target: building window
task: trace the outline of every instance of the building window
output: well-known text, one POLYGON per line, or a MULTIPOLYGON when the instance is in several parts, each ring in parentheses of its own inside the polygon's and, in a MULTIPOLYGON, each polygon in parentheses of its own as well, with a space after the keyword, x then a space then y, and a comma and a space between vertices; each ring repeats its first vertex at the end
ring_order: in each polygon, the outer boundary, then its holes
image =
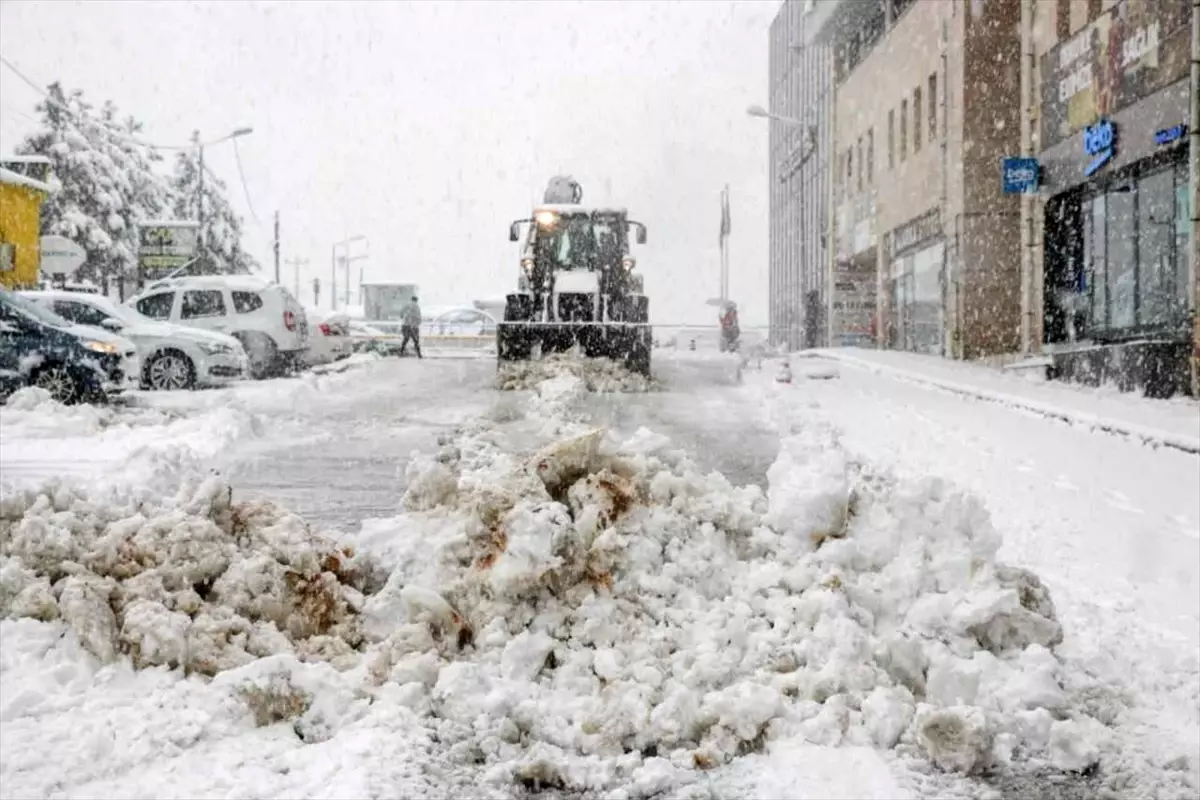
POLYGON ((857 162, 859 166, 857 177, 857 188, 860 193, 863 189, 864 168, 863 147, 863 140, 860 136, 857 143, 857 162))
POLYGON ((922 117, 921 112, 921 107, 922 91, 919 85, 914 91, 912 112, 913 110, 913 150, 914 154, 920 151, 922 139, 921 133, 922 129, 921 121, 922 117))
POLYGON ((908 103, 907 99, 901 100, 899 120, 899 156, 900 162, 904 161, 906 157, 907 147, 907 131, 908 103))
POLYGON ((847 196, 851 192, 853 185, 853 167, 854 163, 853 152, 853 147, 847 149, 846 158, 846 178, 847 196))
POLYGON ((887 134, 888 170, 895 169, 895 113, 894 109, 890 109, 888 113, 888 132, 887 134))
POLYGON ((930 142, 935 141, 937 136, 937 74, 933 73, 929 76, 928 83, 928 116, 929 134, 928 138, 930 142))
POLYGON ((873 185, 874 175, 874 143, 873 128, 868 130, 866 137, 866 180, 868 185, 873 185))

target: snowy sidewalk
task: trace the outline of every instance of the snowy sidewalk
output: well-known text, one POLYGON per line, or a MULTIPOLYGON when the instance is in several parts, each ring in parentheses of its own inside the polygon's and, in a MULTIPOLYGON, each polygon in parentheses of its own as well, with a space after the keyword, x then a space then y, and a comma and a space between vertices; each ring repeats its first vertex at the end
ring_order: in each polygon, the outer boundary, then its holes
POLYGON ((1006 405, 1067 422, 1134 437, 1150 444, 1167 446, 1200 455, 1200 403, 1189 399, 1155 400, 1106 388, 1097 389, 1059 382, 1037 382, 981 365, 906 352, 842 348, 807 351, 803 356, 833 360, 843 364, 938 388, 958 394, 1006 405))

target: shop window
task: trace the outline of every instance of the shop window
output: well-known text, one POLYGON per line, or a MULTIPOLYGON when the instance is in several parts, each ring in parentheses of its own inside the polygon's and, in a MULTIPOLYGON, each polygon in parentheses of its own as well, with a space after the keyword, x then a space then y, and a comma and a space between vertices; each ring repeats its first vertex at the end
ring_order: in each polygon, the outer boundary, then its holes
POLYGON ((1174 252, 1175 228, 1175 191, 1173 170, 1163 170, 1141 178, 1137 188, 1138 228, 1137 325, 1142 326, 1161 326, 1169 323, 1176 313, 1176 276, 1174 252))
POLYGON ((901 162, 905 161, 907 149, 907 131, 908 103, 907 98, 901 101, 899 119, 899 158, 901 162))
POLYGON ((1189 185, 1186 163, 1178 163, 1174 171, 1175 199, 1174 217, 1175 249, 1175 301, 1181 314, 1186 312, 1190 305, 1188 295, 1188 265, 1190 216, 1189 185))
POLYGON ((1085 250, 1085 264, 1090 264, 1086 280, 1091 289, 1091 302, 1090 323, 1095 326, 1107 327, 1107 288, 1108 284, 1107 265, 1107 254, 1106 195, 1100 195, 1085 204, 1084 238, 1085 250))
POLYGON ((1115 329, 1132 328, 1136 321, 1136 238, 1135 195, 1128 185, 1109 193, 1107 204, 1107 240, 1109 327, 1115 329))
POLYGON ((913 150, 914 154, 920 151, 922 139, 921 133, 922 129, 921 121, 922 117, 921 111, 922 105, 922 91, 919 85, 914 91, 912 108, 913 114, 913 150))

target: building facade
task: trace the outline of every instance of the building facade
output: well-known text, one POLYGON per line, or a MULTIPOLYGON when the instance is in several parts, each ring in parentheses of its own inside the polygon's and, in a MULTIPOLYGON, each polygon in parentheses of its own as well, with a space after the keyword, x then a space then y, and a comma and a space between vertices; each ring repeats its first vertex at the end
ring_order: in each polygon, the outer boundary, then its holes
POLYGON ((42 204, 51 192, 51 187, 44 182, 45 173, 37 163, 31 165, 0 161, 0 286, 10 289, 24 289, 35 288, 40 280, 41 258, 40 248, 42 204))
POLYGON ((827 344, 829 191, 832 120, 832 61, 830 49, 816 41, 815 34, 843 0, 786 0, 771 25, 769 44, 769 113, 791 121, 769 120, 770 273, 770 343, 794 350, 827 344))
POLYGON ((840 13, 827 21, 819 35, 836 53, 834 290, 835 327, 846 330, 868 324, 871 339, 880 347, 967 358, 1014 352, 1019 348, 1020 292, 1019 200, 1002 192, 999 162, 1019 151, 1020 0, 968 0, 964 2, 920 2, 916 0, 855 0, 841 4, 840 13))
POLYGON ((1043 0, 1032 3, 1033 21, 1026 34, 1033 39, 1035 85, 1040 90, 1034 108, 1035 147, 1041 166, 1037 239, 1040 243, 1031 276, 1041 313, 1036 337, 1064 376, 1091 383, 1107 382, 1161 396, 1188 390, 1193 341, 1188 239, 1190 222, 1187 174, 1191 0, 1043 0))

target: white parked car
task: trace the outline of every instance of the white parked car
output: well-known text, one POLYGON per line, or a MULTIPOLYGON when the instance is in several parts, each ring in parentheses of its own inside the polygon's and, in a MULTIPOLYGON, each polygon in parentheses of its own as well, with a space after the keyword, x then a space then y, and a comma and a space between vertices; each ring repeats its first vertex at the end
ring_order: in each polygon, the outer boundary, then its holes
POLYGON ((307 312, 311 327, 309 346, 306 356, 306 365, 313 366, 327 364, 347 357, 353 353, 353 342, 350 336, 350 320, 347 315, 335 312, 326 316, 320 312, 309 310, 307 312))
POLYGON ((249 365, 246 353, 238 340, 226 334, 155 321, 144 316, 131 307, 120 305, 106 296, 65 290, 19 292, 22 296, 77 324, 100 328, 117 333, 133 342, 137 349, 141 363, 140 383, 143 387, 158 390, 176 390, 225 385, 248 374, 249 365))
POLYGON ((305 352, 309 345, 309 331, 304 309, 285 287, 254 276, 232 275, 215 275, 172 278, 154 282, 126 303, 145 316, 157 320, 226 333, 235 337, 241 342, 249 358, 251 377, 258 378, 287 373, 304 365, 305 352))

